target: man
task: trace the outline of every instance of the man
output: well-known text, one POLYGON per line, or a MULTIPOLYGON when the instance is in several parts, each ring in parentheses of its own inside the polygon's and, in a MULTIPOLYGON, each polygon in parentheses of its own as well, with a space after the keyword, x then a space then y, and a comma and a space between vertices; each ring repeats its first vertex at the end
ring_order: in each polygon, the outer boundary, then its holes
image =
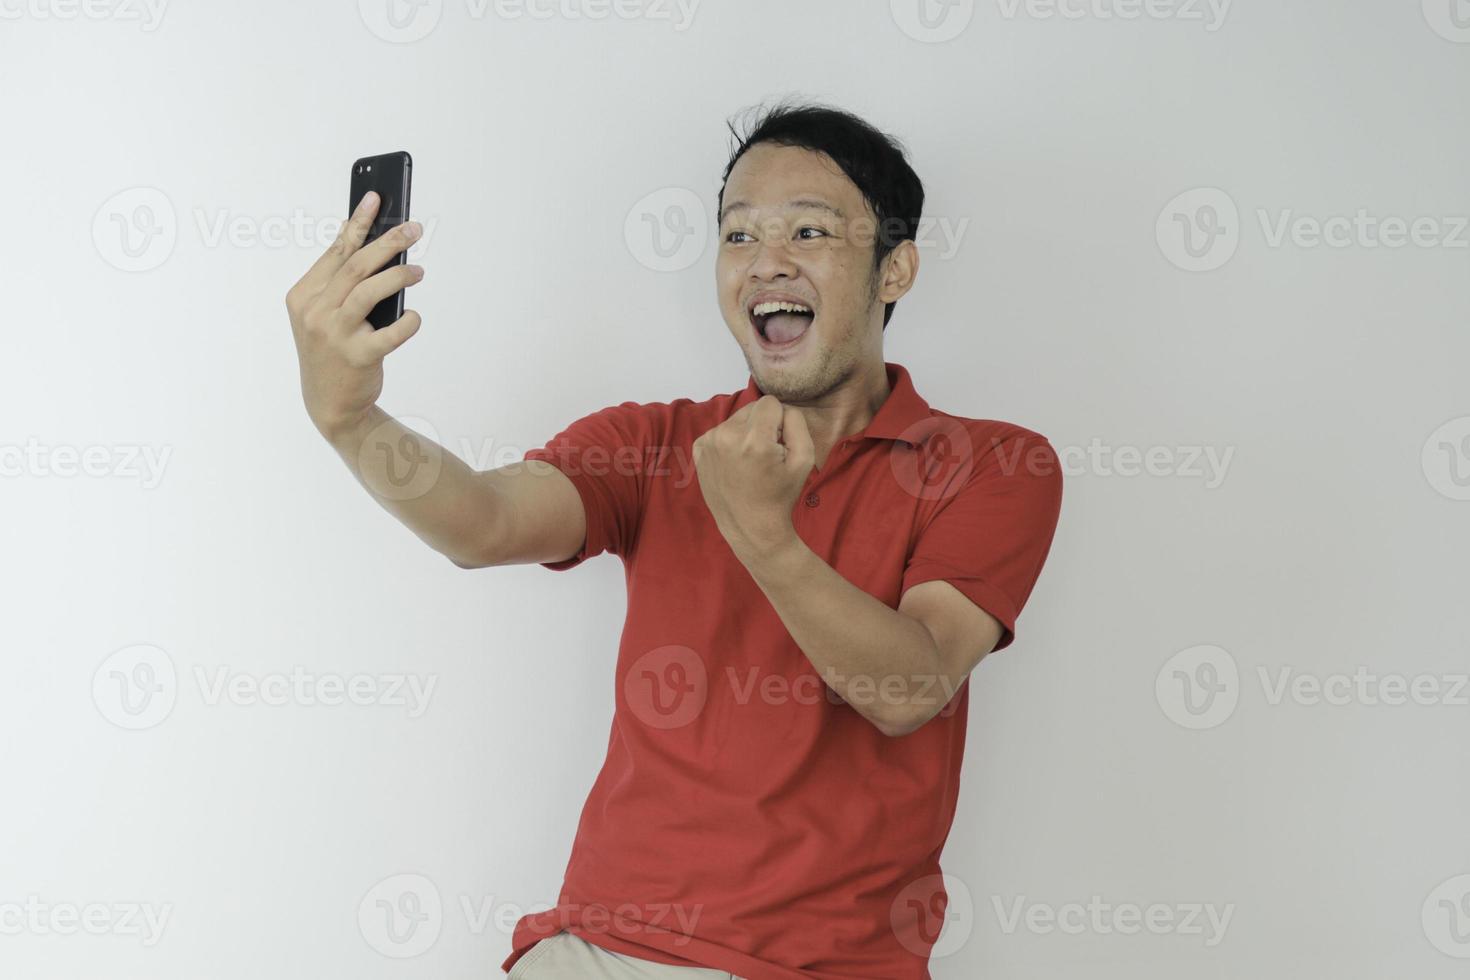
POLYGON ((881 340, 896 303, 913 285, 919 265, 915 237, 924 194, 899 145, 855 116, 826 106, 782 105, 763 112, 734 148, 719 200, 718 304, 751 374, 744 390, 697 401, 617 404, 580 419, 520 463, 478 474, 377 409, 383 357, 418 331, 416 313, 376 333, 362 321, 372 304, 423 275, 415 265, 372 273, 412 240, 412 223, 360 248, 377 202, 370 199, 286 298, 299 350, 304 397, 312 420, 383 506, 460 567, 537 562, 562 571, 605 551, 621 556, 628 585, 628 613, 618 652, 615 714, 605 763, 585 806, 556 908, 520 920, 505 967, 513 979, 746 977, 750 980, 922 979, 947 906, 938 860, 955 812, 971 671, 985 654, 1008 645, 1050 546, 1060 506, 1061 472, 1047 439, 1018 425, 953 416, 927 406, 903 366, 883 361, 881 340), (413 495, 393 491, 388 471, 400 452, 432 454, 439 477, 413 495))

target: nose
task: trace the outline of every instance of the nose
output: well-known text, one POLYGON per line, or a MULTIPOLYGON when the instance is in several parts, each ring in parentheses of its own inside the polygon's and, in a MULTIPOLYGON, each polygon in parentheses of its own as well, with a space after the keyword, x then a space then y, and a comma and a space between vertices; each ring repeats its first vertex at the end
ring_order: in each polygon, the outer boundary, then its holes
POLYGON ((759 242, 749 266, 749 274, 752 279, 766 280, 782 276, 789 278, 795 277, 799 272, 793 259, 787 241, 778 238, 759 242))

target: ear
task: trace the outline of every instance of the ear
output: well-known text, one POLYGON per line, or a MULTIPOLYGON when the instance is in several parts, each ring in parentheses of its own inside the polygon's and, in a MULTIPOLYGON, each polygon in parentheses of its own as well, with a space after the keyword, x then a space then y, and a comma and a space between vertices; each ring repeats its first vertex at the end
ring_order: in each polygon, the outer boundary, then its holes
POLYGON ((916 245, 912 240, 903 240, 883 261, 877 274, 882 278, 875 298, 882 304, 895 302, 908 292, 916 280, 919 264, 919 256, 916 245))

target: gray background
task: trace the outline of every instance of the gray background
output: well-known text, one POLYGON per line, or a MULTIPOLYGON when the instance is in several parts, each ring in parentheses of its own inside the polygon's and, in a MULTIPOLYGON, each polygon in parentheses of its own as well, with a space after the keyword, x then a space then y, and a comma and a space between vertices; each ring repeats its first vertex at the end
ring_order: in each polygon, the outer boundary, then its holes
POLYGON ((707 0, 688 13, 652 0, 610 7, 428 2, 240 3, 68 6, 36 0, 3 8, 5 352, 0 369, 5 684, 0 684, 0 973, 13 978, 497 977, 515 916, 554 900, 581 805, 604 753, 624 595, 614 557, 560 575, 535 567, 461 572, 379 511, 307 423, 282 296, 336 230, 354 157, 405 147, 414 154, 425 281, 409 294, 426 325, 389 363, 384 405, 484 467, 505 463, 599 406, 739 390, 748 374, 714 304, 712 210, 732 112, 792 92, 846 106, 907 142, 934 220, 915 290, 899 304, 885 347, 935 407, 1043 431, 1069 462, 1062 523, 1014 645, 976 671, 961 803, 944 860, 957 900, 932 971, 937 978, 1461 978, 1470 954, 1470 761, 1465 550, 1470 541, 1470 396, 1466 384, 1470 8, 1463 0, 1239 3, 986 2, 792 3, 707 0), (214 685, 265 681, 296 669, 384 695, 375 703, 328 705, 291 691, 277 705, 214 685), (1070 917, 1093 902, 1161 908, 1160 931, 1121 931, 1115 913, 1070 917), (380 905, 411 892, 428 916, 410 933, 387 933, 380 905), (387 701, 402 674, 435 684, 423 711, 387 701), (672 230, 682 215, 694 232, 662 258, 643 215, 672 230), (1311 239, 1311 222, 1361 215, 1337 245, 1311 239), (169 916, 151 936, 125 913, 130 902, 169 916), (98 934, 60 932, 90 905, 98 934), (1231 916, 1222 936, 1188 906, 1231 916), (1393 675, 1421 694, 1396 705, 1393 675))

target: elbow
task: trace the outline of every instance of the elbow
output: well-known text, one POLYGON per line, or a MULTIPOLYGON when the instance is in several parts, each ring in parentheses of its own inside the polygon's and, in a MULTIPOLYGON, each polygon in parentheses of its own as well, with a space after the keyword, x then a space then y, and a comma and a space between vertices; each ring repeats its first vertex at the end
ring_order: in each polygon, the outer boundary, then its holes
POLYGON ((497 539, 492 535, 476 536, 458 539, 448 546, 437 549, 456 567, 469 570, 486 568, 503 563, 503 554, 495 545, 497 539))
POLYGON ((453 553, 445 552, 445 557, 454 565, 459 568, 468 570, 479 569, 489 567, 495 563, 488 555, 474 555, 462 553, 453 553))
POLYGON ((458 568, 469 570, 486 568, 506 563, 503 545, 505 539, 500 529, 499 511, 492 510, 488 521, 480 519, 473 530, 456 534, 447 542, 441 539, 436 549, 458 568))

